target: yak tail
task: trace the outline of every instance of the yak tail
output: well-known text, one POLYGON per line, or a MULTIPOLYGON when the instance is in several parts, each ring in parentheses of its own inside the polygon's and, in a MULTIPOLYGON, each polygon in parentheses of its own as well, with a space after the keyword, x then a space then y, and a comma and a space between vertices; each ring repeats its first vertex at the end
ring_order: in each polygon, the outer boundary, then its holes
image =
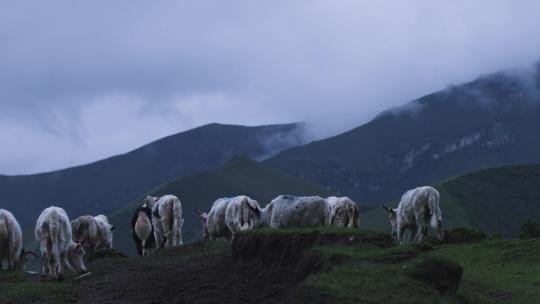
MULTIPOLYGON (((94 220, 93 222, 89 223, 88 231, 88 235, 86 236, 86 240, 78 240, 76 241, 83 242, 89 242, 91 246, 90 247, 92 251, 97 244, 95 243, 98 239, 98 229, 97 224, 94 220)), ((85 245, 87 244, 82 244, 85 245)))
POLYGON ((64 242, 60 233, 59 221, 54 221, 49 221, 43 225, 42 229, 45 235, 47 235, 47 246, 50 250, 50 254, 54 257, 58 259, 60 251, 59 245, 64 242))
POLYGON ((242 231, 247 230, 252 228, 251 224, 253 224, 250 220, 252 216, 250 213, 257 209, 256 208, 255 206, 251 204, 250 200, 246 197, 244 197, 243 200, 241 207, 241 212, 240 216, 242 217, 241 224, 242 222, 244 223, 240 225, 241 227, 240 228, 242 231))
POLYGON ((442 223, 442 216, 441 211, 439 207, 439 193, 436 191, 431 191, 428 195, 428 205, 429 211, 431 215, 430 224, 433 228, 439 228, 439 227, 442 223))
POLYGON ((181 203, 177 198, 173 202, 173 222, 172 235, 174 246, 183 245, 181 232, 183 224, 182 212, 181 203))
MULTIPOLYGON (((7 218, 3 217, 5 216, 0 216, 0 239, 9 239, 9 227, 7 222, 7 218)), ((0 266, 1 268, 1 264, 0 266)))
POLYGON ((352 228, 358 228, 360 227, 360 223, 359 208, 356 206, 354 206, 353 211, 353 217, 352 228))

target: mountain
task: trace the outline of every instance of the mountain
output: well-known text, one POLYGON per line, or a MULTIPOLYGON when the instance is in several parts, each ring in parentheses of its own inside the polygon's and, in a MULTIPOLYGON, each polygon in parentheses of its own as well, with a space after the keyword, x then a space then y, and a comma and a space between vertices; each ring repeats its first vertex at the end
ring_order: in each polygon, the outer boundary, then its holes
MULTIPOLYGON (((520 227, 528 220, 540 220, 540 165, 519 165, 485 169, 453 178, 435 186, 441 194, 441 207, 445 229, 461 226, 476 228, 488 233, 500 232, 504 238, 518 238, 520 227)), ((389 230, 389 225, 385 210, 378 208, 362 214, 363 225, 370 228, 389 230)), ((397 206, 399 196, 392 205, 397 206)))
MULTIPOLYGON (((176 179, 153 190, 144 195, 159 196, 166 194, 175 194, 181 199, 184 221, 182 234, 184 242, 188 242, 200 239, 202 234, 202 223, 194 211, 194 207, 207 212, 216 199, 222 197, 230 197, 243 194, 257 200, 260 205, 264 206, 280 194, 329 196, 333 193, 318 185, 289 175, 252 160, 241 157, 235 157, 222 168, 215 170, 197 173, 193 175, 176 179)), ((132 240, 130 223, 133 212, 140 204, 140 199, 144 196, 111 215, 110 220, 116 227, 114 244, 115 248, 127 253, 134 254, 135 248, 132 240)))
POLYGON ((242 155, 252 158, 265 157, 282 149, 302 143, 302 126, 295 124, 290 124, 249 127, 230 125, 210 124, 158 140, 128 153, 85 165, 41 174, 17 176, 0 176, 0 207, 11 210, 24 226, 33 225, 41 211, 52 203, 65 208, 70 216, 74 217, 85 214, 109 213, 114 211, 137 198, 142 193, 180 176, 186 176, 196 172, 218 168, 235 155, 242 155))
POLYGON ((419 185, 436 183, 448 178, 483 168, 515 164, 540 163, 540 138, 537 133, 540 128, 540 88, 539 65, 535 65, 532 71, 502 72, 480 77, 474 81, 453 87, 421 98, 399 108, 384 112, 369 123, 337 136, 286 150, 267 160, 267 164, 296 176, 316 182, 344 195, 348 195, 365 204, 390 200, 398 196, 406 190, 419 185))

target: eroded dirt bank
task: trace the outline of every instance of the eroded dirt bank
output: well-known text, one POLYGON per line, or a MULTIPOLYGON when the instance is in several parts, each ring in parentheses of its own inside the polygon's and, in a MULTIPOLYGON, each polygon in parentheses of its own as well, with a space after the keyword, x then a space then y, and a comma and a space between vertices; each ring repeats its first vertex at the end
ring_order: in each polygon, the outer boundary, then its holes
POLYGON ((229 243, 216 242, 214 243, 197 243, 178 248, 161 251, 151 258, 134 258, 128 259, 119 257, 98 259, 89 263, 93 275, 88 279, 76 284, 75 289, 79 303, 273 303, 294 302, 327 303, 328 299, 312 290, 299 287, 299 281, 291 276, 288 268, 264 269, 256 265, 247 265, 233 261, 229 243))

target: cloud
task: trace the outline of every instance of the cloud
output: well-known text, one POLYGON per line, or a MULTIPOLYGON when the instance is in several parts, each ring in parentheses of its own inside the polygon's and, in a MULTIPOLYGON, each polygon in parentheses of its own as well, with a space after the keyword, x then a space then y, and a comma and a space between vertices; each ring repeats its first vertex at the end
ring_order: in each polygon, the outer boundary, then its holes
POLYGON ((473 79, 481 74, 531 63, 540 57, 540 38, 536 25, 540 15, 540 3, 533 1, 325 1, 118 1, 97 3, 93 1, 30 1, 0 2, 0 126, 0 146, 11 146, 0 161, 0 173, 26 173, 63 167, 90 161, 127 151, 154 139, 210 122, 236 123, 250 125, 296 121, 308 121, 314 137, 328 136, 362 124, 380 112, 449 85, 473 79), (56 155, 41 155, 28 149, 35 145, 41 150, 63 147, 56 155), (13 146, 12 132, 19 132, 17 144, 13 146))

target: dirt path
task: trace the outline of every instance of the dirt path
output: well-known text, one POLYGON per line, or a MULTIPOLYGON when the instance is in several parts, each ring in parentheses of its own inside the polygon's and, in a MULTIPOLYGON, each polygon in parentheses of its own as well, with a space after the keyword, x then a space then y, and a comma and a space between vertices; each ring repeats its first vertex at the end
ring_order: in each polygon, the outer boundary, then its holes
POLYGON ((91 278, 81 282, 75 287, 80 303, 220 303, 272 303, 295 302, 326 303, 320 295, 313 297, 312 291, 300 287, 286 271, 262 271, 256 267, 239 266, 232 262, 229 246, 224 244, 207 246, 199 243, 160 252, 151 258, 114 259, 110 258, 101 259, 91 263, 90 268, 93 273, 91 278))

